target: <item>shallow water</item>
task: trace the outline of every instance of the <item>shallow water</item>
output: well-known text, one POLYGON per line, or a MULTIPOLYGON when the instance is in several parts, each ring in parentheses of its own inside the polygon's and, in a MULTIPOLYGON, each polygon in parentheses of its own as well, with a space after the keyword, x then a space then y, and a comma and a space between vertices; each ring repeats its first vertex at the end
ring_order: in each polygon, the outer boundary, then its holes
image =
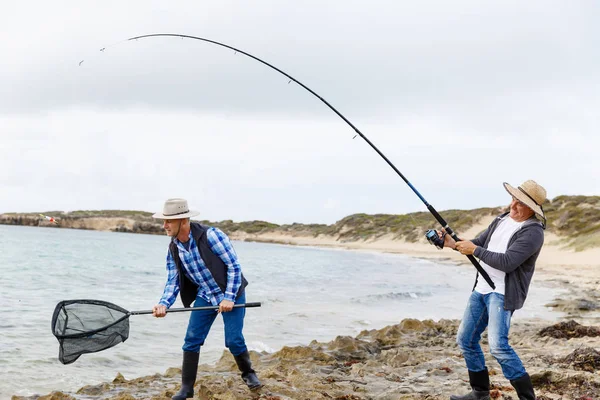
MULTIPOLYGON (((0 399, 8 399, 12 395, 46 394, 54 390, 74 391, 82 386, 111 380, 120 372, 127 379, 163 372, 168 368, 180 366, 182 342, 189 313, 174 313, 161 320, 148 315, 130 316, 130 338, 124 343, 98 353, 84 355, 72 365, 62 365, 58 360, 58 342, 51 333, 50 324, 55 305, 61 300, 83 298, 106 300, 130 310, 150 310, 161 296, 166 274, 164 262, 169 238, 162 236, 0 225, 0 302, 4 307, 0 327, 0 399)), ((429 319, 460 318, 475 277, 474 268, 440 263, 392 254, 287 246, 260 243, 234 242, 245 275, 250 283, 247 292, 247 302, 260 301, 263 307, 247 310, 244 333, 250 350, 273 352, 285 345, 308 344, 311 340, 328 341, 339 335, 355 335, 362 330, 380 328, 407 318, 429 319)), ((537 317, 552 320, 558 316, 544 306, 558 294, 555 289, 541 287, 534 280, 525 309, 516 313, 515 318, 537 317)), ((224 350, 223 321, 217 318, 201 354, 201 363, 214 363, 224 350)), ((182 307, 179 299, 173 307, 182 307)))

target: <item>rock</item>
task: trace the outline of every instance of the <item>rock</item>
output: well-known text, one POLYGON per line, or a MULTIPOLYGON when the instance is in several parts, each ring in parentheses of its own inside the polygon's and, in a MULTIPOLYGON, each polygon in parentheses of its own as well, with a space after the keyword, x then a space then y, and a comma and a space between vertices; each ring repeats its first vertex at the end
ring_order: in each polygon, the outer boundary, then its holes
MULTIPOLYGON (((35 397, 36 400, 75 400, 75 397, 69 395, 59 391, 55 391, 48 395, 41 396, 39 397, 35 397)), ((16 396, 12 396, 11 400, 21 399, 25 399, 26 398, 16 396)))
POLYGON ((285 346, 280 350, 271 356, 284 360, 291 361, 303 359, 309 359, 328 362, 334 360, 333 357, 321 351, 306 347, 302 346, 291 347, 285 346))
POLYGON ((111 386, 107 383, 101 383, 103 384, 85 386, 78 390, 76 394, 81 394, 91 396, 98 396, 103 393, 109 390, 111 386))
POLYGON ((176 368, 170 367, 172 368, 168 368, 165 373, 165 376, 170 377, 176 377, 181 376, 181 368, 176 368))
POLYGON ((118 383, 123 383, 127 382, 127 381, 121 373, 117 373, 117 375, 113 380, 112 382, 113 384, 118 383))
POLYGON ((408 352, 395 349, 383 351, 378 359, 382 362, 394 368, 397 368, 407 364, 410 358, 410 354, 408 352))
POLYGON ((400 325, 400 329, 403 331, 423 331, 426 327, 424 323, 419 320, 415 319, 405 319, 401 321, 400 325))
POLYGON ((579 310, 588 311, 594 310, 599 308, 598 304, 595 302, 590 300, 584 299, 579 299, 577 303, 577 307, 579 310))

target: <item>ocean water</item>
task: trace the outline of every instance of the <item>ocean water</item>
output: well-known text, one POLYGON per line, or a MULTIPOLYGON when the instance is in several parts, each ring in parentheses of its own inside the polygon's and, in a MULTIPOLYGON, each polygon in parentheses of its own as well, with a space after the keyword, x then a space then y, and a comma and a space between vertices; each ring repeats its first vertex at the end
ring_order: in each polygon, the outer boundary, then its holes
MULTIPOLYGON (((149 315, 130 316, 130 335, 128 341, 101 352, 84 355, 73 364, 63 365, 58 361, 58 343, 51 331, 51 318, 56 303, 69 299, 96 299, 109 301, 131 311, 148 310, 160 299, 166 277, 165 258, 169 238, 165 236, 0 225, 0 302, 2 309, 0 322, 0 399, 8 399, 13 395, 46 394, 56 390, 73 392, 83 386, 112 380, 119 372, 127 379, 164 372, 168 367, 180 367, 183 338, 189 316, 187 312, 168 314, 166 318, 157 319, 149 315)), ((473 283, 475 269, 392 254, 243 242, 234 242, 245 275, 250 283, 247 289, 247 302, 261 301, 263 307, 247 309, 244 333, 250 350, 273 352, 284 346, 305 345, 312 340, 329 341, 340 335, 355 335, 365 329, 378 329, 406 318, 431 319, 460 318, 473 283)), ((534 279, 526 307, 515 314, 515 318, 535 318, 555 319, 558 315, 543 306, 557 295, 556 290, 540 286, 534 279)), ((224 351, 223 321, 218 317, 201 352, 201 363, 215 363, 224 351)), ((182 307, 179 299, 173 307, 182 307)))

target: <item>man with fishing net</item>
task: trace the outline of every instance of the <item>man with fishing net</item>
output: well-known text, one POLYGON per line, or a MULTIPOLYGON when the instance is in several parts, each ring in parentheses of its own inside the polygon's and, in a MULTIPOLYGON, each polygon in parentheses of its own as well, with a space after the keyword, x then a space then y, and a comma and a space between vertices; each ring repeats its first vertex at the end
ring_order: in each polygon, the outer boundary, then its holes
POLYGON ((194 301, 194 307, 211 306, 219 306, 218 312, 213 310, 192 311, 189 321, 183 347, 182 378, 182 388, 172 399, 179 400, 193 397, 200 350, 218 313, 222 313, 225 333, 225 345, 231 352, 242 374, 243 379, 250 389, 258 389, 261 385, 252 367, 250 358, 242 332, 246 308, 233 308, 234 304, 245 304, 245 289, 248 283, 244 277, 234 249, 227 235, 217 228, 204 226, 198 223, 190 221, 190 217, 197 216, 198 212, 190 210, 185 199, 176 198, 165 201, 163 212, 154 214, 154 218, 163 220, 163 226, 167 234, 171 239, 166 260, 168 276, 162 296, 158 304, 153 307, 153 315, 160 318, 165 316, 169 307, 174 303, 178 293, 185 307, 189 307, 194 301))
POLYGON ((520 400, 535 400, 535 395, 532 383, 520 359, 508 342, 508 338, 511 318, 514 312, 522 307, 526 298, 537 260, 544 241, 545 217, 542 206, 546 199, 546 190, 531 179, 516 188, 504 182, 504 187, 512 197, 508 212, 497 217, 486 230, 471 241, 457 241, 439 231, 439 236, 444 239, 444 246, 458 251, 464 255, 473 255, 480 259, 481 264, 493 281, 495 288, 482 279, 476 281, 474 289, 470 297, 458 331, 457 342, 462 350, 468 370, 472 391, 464 396, 451 396, 450 400, 490 400, 490 380, 483 353, 479 343, 483 331, 488 327, 488 340, 491 353, 501 366, 504 375, 515 389, 520 400))

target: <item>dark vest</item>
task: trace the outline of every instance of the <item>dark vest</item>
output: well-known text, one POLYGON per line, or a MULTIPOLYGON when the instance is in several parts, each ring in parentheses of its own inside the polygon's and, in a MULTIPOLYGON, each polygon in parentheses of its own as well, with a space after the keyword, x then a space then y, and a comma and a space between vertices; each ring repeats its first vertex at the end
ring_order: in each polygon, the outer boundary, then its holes
MULTIPOLYGON (((195 222, 191 222, 191 232, 200 254, 201 258, 224 295, 227 285, 227 267, 223 261, 211 251, 206 232, 209 227, 200 224, 195 222)), ((179 278, 180 296, 184 307, 188 308, 196 298, 198 293, 198 286, 191 280, 187 276, 185 270, 179 257, 177 245, 172 240, 169 246, 170 252, 177 267, 179 278)), ((242 273, 241 278, 242 283, 237 293, 236 298, 240 296, 244 291, 248 283, 242 273)))

